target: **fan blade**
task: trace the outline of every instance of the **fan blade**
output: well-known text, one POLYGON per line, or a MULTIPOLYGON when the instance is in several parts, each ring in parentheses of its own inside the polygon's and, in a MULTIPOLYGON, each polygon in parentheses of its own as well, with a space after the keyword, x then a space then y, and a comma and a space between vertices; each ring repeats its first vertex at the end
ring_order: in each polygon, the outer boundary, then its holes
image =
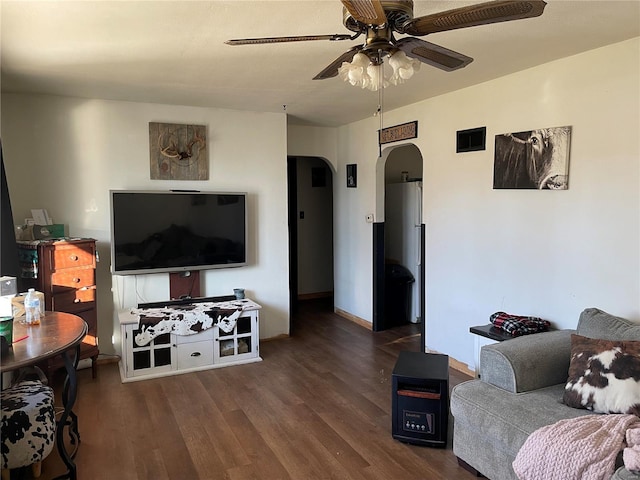
POLYGON ((463 7, 421 17, 415 18, 401 27, 401 33, 420 36, 432 33, 488 24, 541 16, 547 3, 542 0, 499 0, 490 2, 463 7))
POLYGON ((387 22, 387 18, 380 0, 341 0, 344 6, 354 19, 367 25, 383 25, 387 22))
POLYGON ((225 41, 224 43, 230 45, 242 45, 265 44, 277 43, 294 42, 320 40, 328 40, 332 41, 347 40, 353 39, 355 37, 345 34, 335 34, 331 35, 321 35, 299 36, 271 37, 240 39, 234 39, 225 41))
POLYGON ((453 71, 464 67, 473 61, 472 58, 438 45, 416 38, 404 38, 396 42, 395 46, 406 53, 410 57, 414 58, 422 62, 446 71, 453 71))
POLYGON ((343 54, 326 67, 312 79, 314 80, 321 80, 330 78, 335 77, 338 73, 339 68, 343 62, 350 62, 358 51, 360 51, 362 47, 360 46, 355 46, 343 54))

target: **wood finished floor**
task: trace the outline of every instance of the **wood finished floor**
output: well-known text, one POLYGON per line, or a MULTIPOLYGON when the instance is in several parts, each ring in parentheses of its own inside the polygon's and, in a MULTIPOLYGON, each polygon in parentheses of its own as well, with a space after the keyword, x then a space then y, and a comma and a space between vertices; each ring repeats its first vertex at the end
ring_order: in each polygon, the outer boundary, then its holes
MULTIPOLYGON (((79 480, 173 479, 178 480, 272 480, 352 479, 356 480, 471 479, 472 475, 458 466, 450 446, 440 449, 403 444, 391 438, 391 375, 399 350, 419 350, 419 331, 417 325, 408 325, 384 332, 374 333, 336 315, 320 301, 303 303, 293 322, 291 337, 261 343, 262 362, 125 384, 121 383, 116 363, 100 365, 97 379, 92 380, 90 369, 79 371, 79 393, 76 405, 82 441, 76 459, 79 480)), ((64 470, 56 450, 44 461, 42 479, 48 480, 64 470)), ((451 370, 450 387, 470 378, 451 370)))

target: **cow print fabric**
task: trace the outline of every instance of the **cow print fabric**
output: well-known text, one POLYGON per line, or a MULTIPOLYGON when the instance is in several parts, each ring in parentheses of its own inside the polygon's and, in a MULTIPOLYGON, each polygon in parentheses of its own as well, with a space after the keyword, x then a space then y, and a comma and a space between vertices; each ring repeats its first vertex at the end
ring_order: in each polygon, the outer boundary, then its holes
POLYGON ((618 341, 594 339, 573 334, 571 340, 571 357, 568 378, 564 393, 563 400, 566 405, 576 408, 583 408, 600 413, 634 414, 640 417, 640 341, 618 341))
POLYGON ((225 333, 233 332, 237 321, 244 309, 244 304, 233 302, 200 302, 196 303, 159 308, 131 308, 131 315, 138 315, 140 330, 135 335, 134 339, 137 346, 145 346, 159 336, 171 333, 184 336, 197 334, 216 325, 225 333))
POLYGON ((23 381, 1 392, 0 400, 1 404, 2 418, 0 427, 2 442, 1 447, 2 469, 11 469, 30 465, 43 460, 51 451, 54 445, 56 426, 54 406, 54 394, 52 389, 38 381, 23 381))

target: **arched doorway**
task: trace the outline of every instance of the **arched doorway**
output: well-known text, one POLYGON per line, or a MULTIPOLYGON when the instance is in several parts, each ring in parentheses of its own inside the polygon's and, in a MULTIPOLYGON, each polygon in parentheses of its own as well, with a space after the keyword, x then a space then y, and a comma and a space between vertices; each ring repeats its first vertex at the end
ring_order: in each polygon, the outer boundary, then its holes
POLYGON ((384 151, 376 169, 377 193, 377 216, 385 221, 377 226, 382 230, 374 233, 374 304, 373 327, 376 332, 408 322, 420 323, 424 346, 425 268, 425 229, 422 214, 422 193, 423 159, 419 150, 413 143, 388 148, 384 151))

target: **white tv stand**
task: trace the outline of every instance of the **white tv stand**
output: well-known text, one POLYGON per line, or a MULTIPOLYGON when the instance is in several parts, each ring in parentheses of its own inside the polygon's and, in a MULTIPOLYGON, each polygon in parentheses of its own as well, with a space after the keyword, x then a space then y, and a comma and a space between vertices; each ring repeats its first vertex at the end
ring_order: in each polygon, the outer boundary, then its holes
MULTIPOLYGON (((121 332, 122 357, 119 363, 122 383, 216 368, 261 361, 259 354, 259 312, 261 306, 248 299, 219 302, 221 306, 232 304, 243 309, 232 332, 226 333, 216 325, 193 335, 177 335, 173 333, 167 333, 159 336, 144 345, 137 345, 134 336, 140 332, 139 317, 128 310, 119 313, 121 332)), ((197 303, 199 299, 193 299, 190 303, 197 303)))

